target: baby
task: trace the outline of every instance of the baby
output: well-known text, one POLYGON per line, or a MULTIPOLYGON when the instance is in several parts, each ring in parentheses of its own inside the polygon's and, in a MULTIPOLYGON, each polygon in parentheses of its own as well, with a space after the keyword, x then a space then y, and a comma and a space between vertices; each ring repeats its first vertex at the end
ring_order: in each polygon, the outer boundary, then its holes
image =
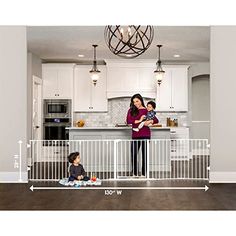
POLYGON ((69 176, 69 181, 79 180, 88 181, 90 178, 84 175, 86 174, 84 169, 82 165, 80 163, 80 153, 78 152, 73 152, 75 153, 71 153, 68 157, 68 161, 71 163, 72 163, 69 169, 70 177, 69 176))
MULTIPOLYGON (((142 116, 140 119, 140 123, 141 122, 138 127, 139 128, 133 128, 133 130, 137 132, 144 126, 145 122, 145 121, 149 120, 153 120, 156 114, 156 112, 154 111, 156 107, 156 103, 152 101, 149 101, 147 104, 147 109, 148 111, 146 116, 142 116)), ((151 125, 152 124, 148 125, 151 126, 151 125)))

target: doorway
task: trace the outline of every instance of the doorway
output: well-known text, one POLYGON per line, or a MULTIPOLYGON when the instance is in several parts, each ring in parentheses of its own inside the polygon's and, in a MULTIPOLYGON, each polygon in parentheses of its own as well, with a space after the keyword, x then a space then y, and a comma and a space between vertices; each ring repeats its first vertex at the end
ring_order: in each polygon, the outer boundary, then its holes
POLYGON ((192 138, 195 139, 206 139, 210 140, 210 76, 208 75, 201 75, 192 78, 192 131, 192 138))
POLYGON ((33 101, 32 102, 32 139, 35 140, 41 140, 42 138, 42 97, 42 79, 36 76, 33 76, 32 97, 33 101))

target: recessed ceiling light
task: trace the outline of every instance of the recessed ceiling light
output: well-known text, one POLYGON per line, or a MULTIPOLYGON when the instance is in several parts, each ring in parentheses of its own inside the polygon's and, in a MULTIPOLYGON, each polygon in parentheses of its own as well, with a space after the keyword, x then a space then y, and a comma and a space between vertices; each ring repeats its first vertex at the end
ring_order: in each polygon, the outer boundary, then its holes
POLYGON ((174 56, 175 58, 179 58, 181 56, 179 54, 175 54, 174 56))
POLYGON ((81 58, 85 56, 83 54, 79 54, 79 55, 77 56, 81 58))

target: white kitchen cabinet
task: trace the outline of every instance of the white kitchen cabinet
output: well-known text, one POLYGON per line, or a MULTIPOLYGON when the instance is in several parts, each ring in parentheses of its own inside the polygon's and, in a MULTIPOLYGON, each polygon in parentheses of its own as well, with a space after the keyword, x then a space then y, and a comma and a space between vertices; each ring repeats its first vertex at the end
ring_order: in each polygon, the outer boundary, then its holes
POLYGON ((158 111, 168 110, 168 111, 172 109, 171 100, 172 100, 171 95, 172 82, 171 77, 171 70, 167 68, 164 68, 165 72, 165 76, 160 86, 158 84, 157 89, 156 107, 157 112, 158 111))
POLYGON ((155 63, 137 62, 128 63, 126 62, 111 62, 107 61, 107 98, 124 97, 129 97, 136 93, 140 93, 144 97, 155 98, 156 94, 156 82, 154 77, 155 63))
POLYGON ((41 154, 37 156, 34 161, 39 162, 59 162, 67 160, 68 153, 69 151, 69 147, 67 146, 42 146, 38 145, 38 147, 37 151, 41 154))
POLYGON ((190 145, 189 140, 189 128, 183 127, 171 127, 170 135, 171 143, 171 160, 181 161, 182 160, 188 160, 191 158, 190 153, 190 148, 189 150, 190 145))
POLYGON ((160 111, 188 111, 188 66, 184 65, 176 65, 174 66, 163 66, 164 71, 165 69, 165 74, 162 82, 160 86, 157 87, 157 98, 156 96, 157 110, 160 111))
POLYGON ((177 67, 172 69, 172 109, 174 109, 176 111, 188 111, 188 67, 181 68, 177 68, 177 67))
POLYGON ((106 80, 106 67, 104 66, 99 66, 99 70, 101 71, 98 82, 97 82, 96 86, 94 86, 91 78, 89 72, 91 70, 91 66, 87 66, 79 65, 75 67, 74 74, 74 111, 77 112, 107 112, 108 108, 108 104, 106 92, 107 85, 106 80))
POLYGON ((43 88, 43 98, 46 99, 72 99, 73 95, 73 70, 74 64, 43 64, 42 66, 43 88))

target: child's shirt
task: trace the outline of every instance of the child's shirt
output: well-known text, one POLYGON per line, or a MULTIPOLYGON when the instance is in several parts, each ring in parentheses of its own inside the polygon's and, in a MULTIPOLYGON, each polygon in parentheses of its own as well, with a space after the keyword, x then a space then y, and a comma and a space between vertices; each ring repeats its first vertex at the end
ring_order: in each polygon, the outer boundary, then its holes
POLYGON ((77 177, 82 175, 85 176, 85 171, 82 165, 80 164, 77 166, 73 164, 72 164, 69 169, 70 175, 71 176, 72 176, 77 179, 77 177))
POLYGON ((146 117, 147 120, 153 120, 155 118, 156 112, 157 111, 151 110, 153 111, 148 111, 146 117))

